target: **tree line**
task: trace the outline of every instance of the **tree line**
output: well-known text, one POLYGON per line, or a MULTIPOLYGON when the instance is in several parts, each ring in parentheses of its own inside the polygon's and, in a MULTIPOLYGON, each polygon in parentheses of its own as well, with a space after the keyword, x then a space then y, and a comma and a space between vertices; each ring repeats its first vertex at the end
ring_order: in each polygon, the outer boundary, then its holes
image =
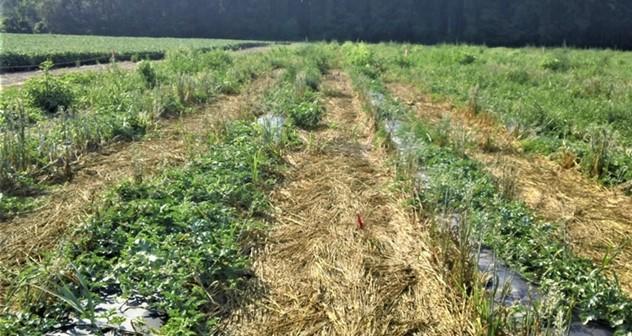
POLYGON ((492 45, 520 46, 525 45, 568 45, 582 47, 609 47, 632 50, 632 0, 375 0, 128 0, 0 0, 2 4, 2 30, 8 32, 46 32, 68 34, 234 38, 276 40, 331 40, 402 41, 423 43, 462 42, 492 45))

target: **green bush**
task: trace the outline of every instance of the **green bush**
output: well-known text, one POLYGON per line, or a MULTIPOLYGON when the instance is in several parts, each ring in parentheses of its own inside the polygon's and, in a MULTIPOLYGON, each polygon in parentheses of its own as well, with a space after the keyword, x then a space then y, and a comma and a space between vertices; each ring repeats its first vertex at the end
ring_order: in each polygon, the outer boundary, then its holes
POLYGON ((463 54, 459 60, 459 64, 464 65, 468 65, 473 63, 476 61, 476 57, 470 54, 463 54))
POLYGON ((157 99, 157 115, 162 118, 172 118, 180 116, 184 111, 185 107, 178 95, 172 87, 167 87, 159 92, 157 99))
POLYGON ((565 57, 562 56, 558 57, 547 57, 542 63, 542 67, 545 69, 553 71, 565 71, 569 69, 570 67, 570 63, 568 59, 565 57))
POLYGON ((60 108, 66 108, 70 106, 74 100, 73 93, 69 85, 59 78, 50 75, 49 70, 52 66, 52 62, 48 61, 43 63, 41 67, 45 73, 41 78, 36 77, 28 81, 25 86, 26 94, 32 106, 39 108, 43 111, 50 114, 54 114, 58 112, 60 108))
POLYGON ((155 70, 151 63, 147 61, 142 61, 138 66, 137 70, 143 79, 145 83, 148 88, 153 88, 156 86, 157 82, 157 75, 155 70))
POLYGON ((324 109, 320 103, 318 96, 312 92, 307 91, 300 99, 289 111, 289 114, 295 125, 304 129, 312 129, 319 125, 324 113, 324 109))

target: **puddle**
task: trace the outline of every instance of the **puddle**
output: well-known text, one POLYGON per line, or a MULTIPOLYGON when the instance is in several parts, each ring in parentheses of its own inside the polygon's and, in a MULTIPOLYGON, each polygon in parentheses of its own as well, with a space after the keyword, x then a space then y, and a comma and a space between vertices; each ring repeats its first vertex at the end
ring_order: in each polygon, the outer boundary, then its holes
POLYGON ((480 272, 489 276, 489 280, 486 285, 486 289, 494 294, 495 301, 506 306, 512 306, 518 304, 527 307, 532 307, 541 297, 537 289, 526 281, 523 277, 509 268, 501 261, 497 259, 493 251, 487 248, 482 248, 478 255, 478 268, 480 272))

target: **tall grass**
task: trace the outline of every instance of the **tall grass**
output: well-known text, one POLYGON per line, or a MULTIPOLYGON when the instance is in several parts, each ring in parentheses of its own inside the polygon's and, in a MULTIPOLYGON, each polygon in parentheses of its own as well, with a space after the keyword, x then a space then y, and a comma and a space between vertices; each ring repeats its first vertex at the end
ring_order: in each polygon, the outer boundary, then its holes
POLYGON ((475 113, 482 111, 488 112, 513 131, 521 136, 525 150, 548 154, 557 154, 570 151, 581 162, 580 166, 587 175, 597 178, 607 185, 616 185, 632 180, 632 115, 629 108, 632 104, 632 53, 606 50, 542 49, 537 48, 505 49, 462 45, 420 46, 384 44, 375 46, 367 46, 384 69, 386 78, 390 80, 401 80, 414 84, 433 97, 447 99, 475 113), (402 66, 401 57, 406 57, 406 66, 402 66))
MULTIPOLYGON (((578 312, 583 321, 603 321, 624 333, 632 330, 632 301, 622 292, 617 281, 604 267, 576 256, 557 234, 556 224, 543 222, 537 219, 525 205, 513 197, 515 187, 512 169, 508 167, 502 178, 497 180, 486 173, 481 165, 464 154, 460 140, 452 138, 442 125, 435 126, 420 120, 405 106, 390 97, 381 79, 389 70, 375 70, 371 62, 379 62, 378 51, 366 45, 345 44, 341 50, 356 87, 364 97, 367 106, 377 121, 376 127, 385 129, 384 122, 397 121, 401 127, 395 134, 400 147, 405 150, 406 167, 413 167, 419 171, 408 172, 409 178, 417 180, 419 190, 416 194, 417 205, 429 216, 437 219, 433 231, 441 265, 457 291, 461 291, 466 301, 472 303, 480 318, 482 333, 490 335, 500 334, 517 335, 548 334, 552 328, 566 329, 572 313, 578 312), (492 248, 503 261, 531 282, 537 284, 547 301, 530 308, 519 305, 508 309, 493 301, 497 293, 483 293, 475 274, 472 256, 476 254, 475 244, 482 244, 492 248), (451 224, 451 218, 456 215, 459 219, 458 224, 451 224), (516 312, 520 312, 521 318, 515 319, 516 312)), ((611 138, 602 130, 595 135, 595 147, 601 146, 611 138)))
POLYGON ((74 161, 84 153, 97 150, 111 142, 136 140, 155 127, 160 119, 177 117, 199 105, 210 102, 221 93, 237 93, 243 85, 270 68, 265 58, 260 55, 237 56, 223 51, 204 52, 188 50, 181 50, 170 53, 166 61, 161 63, 143 63, 137 71, 122 71, 115 66, 110 70, 97 73, 74 74, 60 77, 49 75, 27 81, 25 88, 4 90, 0 96, 0 135, 4 140, 0 147, 0 192, 13 197, 19 188, 15 186, 20 176, 38 176, 51 181, 67 180, 72 178, 74 161), (72 100, 65 99, 65 95, 72 95, 72 100))

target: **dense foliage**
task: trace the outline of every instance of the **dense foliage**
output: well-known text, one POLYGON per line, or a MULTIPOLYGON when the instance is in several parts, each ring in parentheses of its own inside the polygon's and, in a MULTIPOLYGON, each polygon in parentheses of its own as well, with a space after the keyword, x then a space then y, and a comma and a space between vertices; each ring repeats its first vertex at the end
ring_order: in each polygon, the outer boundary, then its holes
MULTIPOLYGON (((147 181, 140 179, 123 183, 110 192, 95 213, 75 235, 74 239, 40 263, 25 267, 12 282, 6 299, 15 310, 0 312, 0 334, 41 334, 72 325, 79 325, 96 333, 103 330, 103 321, 117 325, 108 312, 94 308, 112 295, 131 300, 141 299, 166 320, 159 334, 174 335, 215 334, 219 318, 228 311, 232 297, 251 275, 247 253, 269 209, 266 193, 278 180, 278 173, 283 165, 280 154, 287 149, 294 148, 297 140, 292 123, 284 123, 272 131, 256 121, 231 121, 209 140, 208 150, 183 168, 167 169, 159 176, 147 181), (267 135, 271 132, 280 134, 274 141, 267 135)), ((293 87, 289 93, 292 97, 278 109, 269 112, 288 116, 305 104, 314 104, 314 108, 322 111, 317 92, 310 88, 307 96, 300 90, 311 83, 299 74, 318 68, 320 57, 308 55, 309 51, 290 51, 286 49, 271 52, 278 67, 289 69, 280 80, 279 87, 293 87)), ((184 62, 192 57, 170 58, 164 65, 170 71, 200 75, 204 73, 221 77, 221 71, 243 64, 224 52, 201 53, 188 64, 184 62)), ((134 77, 143 85, 153 81, 153 66, 145 64, 134 77)), ((272 87, 263 97, 263 106, 272 106, 277 88, 272 87)), ((157 77, 164 78, 166 68, 160 68, 157 77)), ((320 82, 320 74, 311 80, 320 82)), ((253 115, 264 112, 253 109, 253 115)), ((254 58, 270 60, 262 55, 254 58)))
POLYGON ((397 0, 393 1, 373 0, 276 0, 266 1, 244 0, 229 1, 213 0, 142 0, 136 1, 106 0, 3 0, 3 28, 10 32, 49 32, 71 34, 244 38, 263 39, 308 39, 393 40, 429 43, 458 41, 462 42, 511 45, 538 44, 554 45, 601 46, 632 48, 632 2, 624 0, 595 1, 533 0, 506 1, 490 0, 397 0))
MULTIPOLYGON (((183 169, 168 170, 159 178, 146 182, 131 182, 121 185, 108 196, 104 205, 78 234, 79 238, 67 246, 59 259, 25 269, 15 283, 10 296, 11 302, 21 305, 23 315, 0 314, 0 334, 42 334, 59 328, 73 317, 92 321, 106 319, 110 312, 99 312, 94 308, 104 300, 103 293, 130 298, 142 297, 152 308, 168 318, 162 333, 171 335, 208 334, 215 328, 221 308, 233 290, 248 277, 247 256, 243 251, 242 239, 260 225, 251 216, 261 214, 267 207, 263 190, 274 183, 274 168, 279 161, 271 145, 264 142, 259 129, 252 123, 235 123, 229 127, 222 141, 210 146, 206 154, 183 169)), ((85 326, 95 332, 100 329, 95 324, 85 326)))

